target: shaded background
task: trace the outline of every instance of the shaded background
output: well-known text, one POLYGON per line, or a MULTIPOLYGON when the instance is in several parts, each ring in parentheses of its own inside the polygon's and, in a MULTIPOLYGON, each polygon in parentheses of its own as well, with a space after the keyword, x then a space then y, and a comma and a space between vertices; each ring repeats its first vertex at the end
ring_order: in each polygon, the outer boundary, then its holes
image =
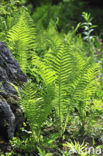
POLYGON ((74 27, 78 24, 76 23, 82 22, 82 17, 81 15, 83 11, 89 12, 93 18, 93 24, 98 25, 98 26, 96 29, 96 33, 98 34, 102 32, 103 30, 103 24, 102 20, 103 16, 103 0, 96 0, 98 1, 92 0, 48 0, 27 0, 26 2, 25 0, 25 5, 29 7, 27 8, 30 8, 31 13, 35 22, 37 22, 41 20, 43 25, 45 28, 47 27, 50 20, 53 19, 56 23, 56 21, 58 17, 59 21, 57 25, 59 31, 61 31, 68 32, 74 25, 74 27))

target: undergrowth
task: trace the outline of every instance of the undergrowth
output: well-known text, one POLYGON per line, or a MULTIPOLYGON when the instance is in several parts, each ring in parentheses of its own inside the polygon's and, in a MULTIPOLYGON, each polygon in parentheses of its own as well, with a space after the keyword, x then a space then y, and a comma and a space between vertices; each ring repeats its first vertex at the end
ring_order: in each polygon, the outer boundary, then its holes
MULTIPOLYGON (((102 144, 102 139, 100 136, 103 131, 101 124, 99 124, 103 122, 102 113, 103 115, 102 89, 100 84, 102 83, 100 75, 101 71, 100 63, 98 58, 95 53, 96 51, 94 41, 96 42, 96 38, 91 35, 94 27, 91 22, 90 14, 86 13, 83 13, 85 23, 78 25, 75 30, 74 28, 66 34, 58 32, 57 28, 58 20, 55 22, 52 20, 50 20, 46 30, 41 23, 34 23, 27 9, 27 8, 22 7, 20 8, 16 8, 19 12, 10 20, 13 22, 14 17, 18 17, 13 24, 11 24, 4 30, 0 36, 8 45, 12 53, 17 60, 20 66, 23 71, 28 77, 28 81, 20 88, 13 86, 17 89, 19 98, 18 104, 22 107, 26 121, 23 128, 21 128, 21 133, 24 135, 20 135, 20 134, 11 141, 12 151, 7 155, 15 155, 15 153, 21 154, 25 154, 25 151, 28 155, 32 152, 43 156, 47 156, 52 155, 52 152, 56 152, 62 155, 68 155, 68 151, 73 147, 76 153, 80 155, 78 151, 79 146, 84 151, 86 144, 86 138, 90 138, 90 144, 96 145, 96 138, 102 144), (85 38, 88 41, 84 41, 81 34, 75 34, 81 25, 84 29, 85 38), (6 30, 7 35, 3 35, 6 30), (92 42, 93 47, 90 46, 92 42)), ((9 15, 5 18, 6 26, 8 22, 9 15)), ((85 155, 89 154, 84 152, 84 156, 85 155)), ((4 25, 1 25, 2 29, 3 29, 4 25)))

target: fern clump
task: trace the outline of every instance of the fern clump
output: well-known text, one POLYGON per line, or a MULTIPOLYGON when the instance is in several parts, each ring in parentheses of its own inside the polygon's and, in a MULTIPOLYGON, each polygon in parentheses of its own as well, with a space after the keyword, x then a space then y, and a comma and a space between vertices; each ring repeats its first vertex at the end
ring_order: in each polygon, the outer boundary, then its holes
POLYGON ((60 124, 61 134, 63 134, 63 130, 64 132, 67 124, 68 124, 71 110, 76 107, 78 111, 78 115, 83 126, 85 120, 87 108, 89 107, 87 103, 95 92, 96 86, 95 84, 97 80, 97 76, 99 71, 99 65, 94 62, 92 58, 87 58, 83 53, 83 57, 79 49, 75 47, 74 46, 71 40, 67 41, 60 43, 57 42, 55 47, 55 51, 53 53, 52 50, 47 54, 45 59, 51 69, 53 69, 56 73, 57 77, 55 81, 55 97, 53 103, 54 108, 55 106, 56 111, 56 115, 60 122, 57 122, 60 124))
MULTIPOLYGON (((44 55, 44 58, 41 58, 35 54, 32 60, 32 64, 34 68, 30 68, 31 74, 36 77, 36 80, 38 85, 32 91, 36 91, 35 93, 34 104, 35 105, 33 110, 34 112, 33 125, 35 122, 35 127, 40 130, 41 128, 42 123, 46 120, 53 109, 55 109, 55 121, 58 126, 57 127, 58 132, 59 130, 60 136, 62 136, 65 130, 71 119, 71 112, 74 112, 76 108, 78 110, 77 114, 78 115, 83 127, 86 119, 86 113, 88 110, 89 105, 92 105, 89 102, 96 89, 96 85, 95 84, 97 80, 98 71, 99 67, 97 63, 93 62, 92 56, 91 58, 89 58, 80 52, 82 51, 75 47, 74 46, 74 41, 73 43, 71 39, 66 39, 63 41, 55 42, 54 47, 49 49, 49 52, 44 55), (39 91, 37 89, 38 87, 39 91)), ((29 109, 29 105, 33 106, 34 105, 30 104, 28 100, 26 99, 28 107, 29 109)), ((25 91, 29 89, 29 87, 26 87, 25 91)), ((24 108, 26 108, 27 109, 25 105, 25 100, 24 102, 24 108)), ((29 122, 33 123, 32 122, 31 117, 29 122)), ((29 98, 30 97, 25 95, 25 96, 29 98)), ((23 98, 21 98, 22 102, 23 98)))
POLYGON ((52 110, 52 101, 54 97, 54 84, 53 84, 56 77, 55 72, 51 71, 45 64, 45 63, 41 61, 39 57, 35 55, 35 68, 31 68, 31 73, 36 77, 37 83, 38 84, 33 83, 30 81, 27 82, 20 91, 19 93, 20 97, 20 101, 19 101, 22 107, 29 124, 33 134, 35 135, 35 139, 39 141, 39 140, 41 129, 45 121, 46 121, 52 110), (28 89, 28 93, 27 91, 28 89))
POLYGON ((48 28, 44 33, 39 32, 45 36, 41 36, 40 44, 44 42, 38 49, 39 43, 35 42, 40 38, 38 37, 36 41, 35 29, 31 18, 28 13, 27 14, 24 9, 21 12, 20 17, 17 23, 12 27, 8 33, 8 39, 11 46, 13 52, 15 49, 14 55, 17 59, 21 67, 26 74, 27 70, 31 76, 35 78, 35 82, 28 81, 19 92, 20 100, 19 100, 22 107, 25 115, 32 131, 33 136, 35 136, 36 141, 40 142, 39 141, 41 130, 44 124, 48 119, 48 117, 52 118, 52 114, 54 117, 53 124, 55 128, 59 133, 61 137, 62 137, 67 127, 71 121, 72 115, 76 113, 76 116, 78 116, 81 123, 81 128, 84 134, 84 127, 87 116, 86 114, 90 109, 91 105, 90 101, 96 89, 97 76, 99 71, 99 67, 98 63, 95 63, 93 57, 87 57, 86 47, 84 49, 84 44, 81 36, 75 36, 75 31, 69 32, 65 37, 57 32, 56 25, 53 26, 53 21, 50 21, 48 28), (38 53, 40 49, 44 53, 42 54, 38 53), (55 36, 52 34, 55 33, 55 36), (49 31, 52 30, 52 32, 49 31), (46 44, 49 43, 49 45, 46 44), (51 111, 54 110, 54 112, 51 111), (74 111, 77 110, 77 112, 74 111))

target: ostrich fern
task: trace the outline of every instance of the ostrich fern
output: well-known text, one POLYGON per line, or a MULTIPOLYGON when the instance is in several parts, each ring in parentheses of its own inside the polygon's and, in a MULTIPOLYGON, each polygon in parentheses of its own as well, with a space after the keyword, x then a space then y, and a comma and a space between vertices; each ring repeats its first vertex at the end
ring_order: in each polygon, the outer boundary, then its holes
POLYGON ((81 45, 79 50, 78 40, 79 38, 75 40, 71 34, 68 34, 68 37, 64 41, 60 40, 55 40, 55 43, 52 42, 52 46, 50 47, 48 52, 42 57, 37 56, 34 52, 35 48, 35 32, 33 27, 31 23, 30 17, 23 11, 19 20, 15 26, 9 31, 8 36, 9 41, 13 43, 16 47, 18 53, 14 53, 18 60, 23 70, 26 71, 27 66, 35 78, 36 76, 37 84, 33 84, 29 82, 27 82, 21 91, 20 98, 20 102, 22 106, 29 123, 32 130, 39 134, 44 121, 46 121, 47 117, 51 112, 54 107, 56 112, 55 119, 58 126, 58 130, 61 136, 65 130, 70 118, 70 114, 74 107, 78 109, 78 114, 83 125, 84 124, 85 114, 87 107, 87 103, 90 99, 95 90, 96 77, 98 73, 98 64, 94 63, 92 58, 88 58, 84 55, 85 51, 83 47, 83 42, 81 45), (30 59, 29 62, 31 65, 28 64, 28 59, 30 59), (32 64, 32 69, 31 67, 32 64))
POLYGON ((85 111, 86 113, 86 109, 87 107, 86 102, 90 100, 91 96, 95 91, 96 86, 95 88, 96 77, 98 74, 98 68, 99 68, 98 64, 94 63, 92 58, 88 58, 81 55, 80 51, 73 46, 74 43, 66 41, 67 42, 61 43, 59 43, 57 42, 55 50, 55 52, 54 52, 48 53, 45 57, 46 62, 49 64, 50 68, 54 70, 56 73, 57 77, 55 81, 55 93, 56 91, 55 97, 52 103, 56 110, 57 117, 59 120, 59 130, 61 129, 60 133, 63 134, 63 131, 65 131, 66 126, 69 120, 69 118, 71 107, 77 107, 79 114, 78 114, 83 125, 84 119, 85 117, 83 113, 85 111), (82 101, 82 106, 81 104, 82 101), (83 121, 82 119, 83 117, 83 121))
POLYGON ((36 76, 37 80, 39 79, 42 81, 40 82, 39 80, 37 84, 33 83, 30 81, 27 82, 20 91, 19 93, 20 99, 19 101, 23 109, 25 116, 27 119, 31 129, 35 137, 35 140, 39 142, 41 140, 39 140, 41 129, 43 125, 43 124, 47 119, 52 110, 52 101, 54 97, 54 85, 53 83, 56 77, 55 74, 55 72, 51 71, 45 64, 45 63, 41 61, 39 57, 35 55, 35 68, 31 70, 32 75, 36 76))
POLYGON ((34 131, 40 132, 41 126, 42 128, 42 123, 46 120, 52 109, 55 108, 56 113, 55 115, 55 119, 58 126, 57 125, 59 133, 60 131, 60 137, 63 134, 69 121, 70 121, 70 117, 71 109, 72 111, 74 107, 78 109, 78 115, 83 125, 86 116, 86 112, 89 105, 87 104, 95 90, 95 85, 96 79, 98 72, 98 64, 94 63, 92 59, 93 58, 89 58, 82 56, 82 55, 78 48, 76 49, 73 45, 72 43, 68 43, 67 41, 64 42, 56 43, 51 51, 45 55, 44 59, 36 55, 34 55, 32 62, 32 66, 33 64, 34 68, 30 69, 33 76, 35 76, 37 80, 39 80, 37 84, 34 88, 30 87, 30 90, 28 86, 29 84, 31 86, 30 82, 27 86, 26 85, 24 97, 22 97, 21 98, 22 104, 24 108, 25 112, 26 115, 30 123, 31 123, 35 126, 34 131), (31 97, 33 90, 35 95, 31 102, 29 95, 30 95, 31 97), (33 110, 32 115, 29 116, 29 115, 31 111, 29 110, 33 110), (23 98, 26 97, 26 101, 25 98, 23 98))
POLYGON ((28 65, 28 61, 29 59, 29 62, 32 57, 32 55, 35 50, 35 30, 31 17, 30 18, 28 11, 27 13, 24 9, 22 10, 21 11, 20 17, 17 23, 12 27, 8 33, 8 37, 9 43, 12 53, 13 53, 17 60, 20 65, 21 69, 25 72, 26 72, 26 69, 28 65))

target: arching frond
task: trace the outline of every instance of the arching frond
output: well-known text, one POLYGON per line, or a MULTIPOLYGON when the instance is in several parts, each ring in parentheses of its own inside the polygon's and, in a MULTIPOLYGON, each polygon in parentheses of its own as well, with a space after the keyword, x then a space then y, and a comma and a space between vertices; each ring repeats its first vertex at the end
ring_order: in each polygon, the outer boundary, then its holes
POLYGON ((35 84, 30 81, 28 81, 19 92, 20 98, 19 102, 23 108, 23 109, 25 116, 26 117, 32 131, 32 132, 36 132, 36 135, 39 135, 40 133, 41 128, 44 122, 47 118, 49 114, 50 114, 52 109, 52 105, 51 102, 54 96, 54 92, 53 88, 49 86, 49 87, 45 89, 46 88, 40 88, 41 92, 39 92, 39 89, 36 84, 35 84))
POLYGON ((38 74, 42 79, 46 85, 47 86, 52 84, 55 80, 57 76, 56 77, 56 72, 49 68, 47 64, 41 60, 41 58, 36 55, 35 54, 33 58, 32 65, 35 67, 31 69, 33 75, 34 74, 37 78, 37 75, 35 75, 35 73, 38 74))
POLYGON ((98 64, 97 64, 94 62, 93 62, 92 58, 87 58, 83 56, 82 55, 79 51, 79 50, 72 46, 74 45, 70 44, 69 44, 66 42, 62 43, 57 43, 55 50, 55 52, 52 52, 52 49, 46 56, 45 54, 45 59, 51 69, 52 68, 56 73, 57 77, 55 83, 55 92, 56 90, 55 98, 53 102, 53 104, 55 108, 60 121, 62 127, 64 122, 69 113, 69 110, 73 107, 77 105, 78 107, 78 103, 82 101, 85 105, 86 107, 86 103, 85 102, 90 99, 95 89, 96 76, 98 75, 98 64))
POLYGON ((26 68, 28 64, 28 58, 30 62, 30 60, 32 57, 32 56, 31 52, 35 50, 35 30, 34 26, 32 22, 32 20, 28 13, 24 9, 22 12, 21 10, 21 13, 20 17, 18 21, 11 29, 8 33, 8 39, 10 43, 10 47, 12 52, 16 58, 18 62, 20 65, 20 66, 24 72, 26 72, 26 68), (29 53, 29 57, 28 55, 29 53))

